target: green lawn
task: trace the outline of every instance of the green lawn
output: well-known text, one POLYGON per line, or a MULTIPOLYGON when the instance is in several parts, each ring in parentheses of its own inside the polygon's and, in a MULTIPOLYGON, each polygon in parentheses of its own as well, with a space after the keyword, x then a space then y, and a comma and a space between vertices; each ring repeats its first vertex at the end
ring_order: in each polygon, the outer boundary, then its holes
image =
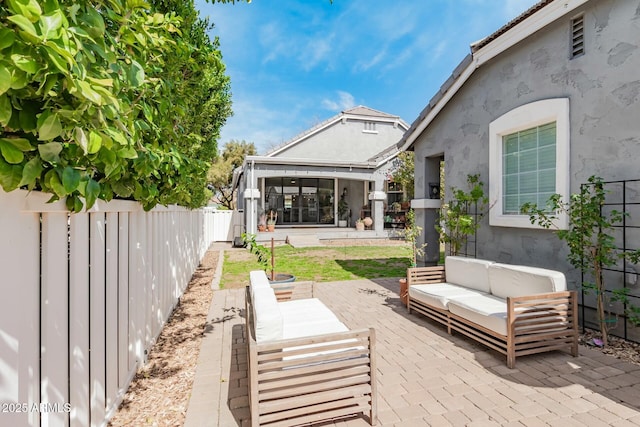
MULTIPOLYGON (((350 280, 362 278, 401 277, 406 276, 406 268, 410 265, 409 250, 408 246, 358 246, 301 248, 297 249, 287 245, 275 247, 276 272, 294 274, 298 280, 329 281, 350 280)), ((220 288, 232 288, 243 287, 248 284, 249 271, 263 268, 257 262, 254 256, 246 250, 225 251, 225 256, 220 288)))

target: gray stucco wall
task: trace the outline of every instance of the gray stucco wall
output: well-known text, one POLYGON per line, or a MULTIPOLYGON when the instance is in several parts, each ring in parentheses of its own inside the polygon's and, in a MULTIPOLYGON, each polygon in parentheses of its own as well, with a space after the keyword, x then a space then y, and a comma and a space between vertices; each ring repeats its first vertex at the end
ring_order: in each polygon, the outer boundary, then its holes
MULTIPOLYGON (((570 170, 571 193, 577 192, 590 175, 597 175, 607 180, 640 179, 640 85, 640 0, 593 0, 480 67, 416 141, 416 198, 428 198, 428 181, 424 177, 428 158, 444 154, 446 193, 452 187, 465 188, 467 175, 479 173, 488 193, 489 179, 489 123, 514 108, 542 99, 568 97, 570 101, 570 170), (569 60, 570 19, 584 11, 586 55, 569 60)), ((557 269, 567 272, 569 281, 576 282, 576 274, 566 261, 566 247, 551 231, 489 226, 486 216, 478 234, 478 257, 509 263, 520 263, 557 269)), ((425 223, 425 211, 420 211, 418 219, 428 228, 435 225, 425 223)))
POLYGON ((374 117, 371 121, 376 123, 376 133, 369 133, 363 132, 364 126, 364 121, 348 119, 345 124, 340 121, 316 134, 296 144, 277 154, 276 157, 303 159, 355 161, 365 161, 398 142, 406 130, 400 126, 385 122, 376 122, 374 117))

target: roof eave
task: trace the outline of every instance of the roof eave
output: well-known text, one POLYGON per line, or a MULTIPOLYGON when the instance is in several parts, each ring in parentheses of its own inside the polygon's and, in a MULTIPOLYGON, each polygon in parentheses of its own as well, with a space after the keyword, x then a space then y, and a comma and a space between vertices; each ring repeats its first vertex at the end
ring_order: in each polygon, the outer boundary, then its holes
POLYGON ((296 158, 270 157, 266 156, 246 156, 245 163, 255 162, 261 164, 276 164, 287 165, 331 167, 352 167, 370 169, 377 167, 377 162, 372 161, 358 162, 351 161, 329 160, 304 159, 296 158))
POLYGON ((490 36, 472 45, 472 54, 463 60, 456 70, 463 66, 466 60, 470 58, 469 62, 457 77, 453 74, 423 110, 397 145, 400 151, 405 151, 411 148, 413 144, 431 122, 470 77, 475 70, 511 47, 525 39, 541 29, 586 3, 590 0, 552 0, 540 2, 490 36))

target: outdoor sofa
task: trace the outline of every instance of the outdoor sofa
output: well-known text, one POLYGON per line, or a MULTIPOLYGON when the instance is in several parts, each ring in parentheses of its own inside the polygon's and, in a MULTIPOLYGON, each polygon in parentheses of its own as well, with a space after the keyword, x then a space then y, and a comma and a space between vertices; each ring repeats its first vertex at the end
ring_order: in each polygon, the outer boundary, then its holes
POLYGON ((407 272, 408 292, 407 308, 409 312, 416 311, 446 326, 449 333, 457 331, 505 355, 508 368, 514 368, 517 357, 536 353, 566 349, 574 356, 578 355, 577 295, 575 291, 568 291, 564 274, 560 272, 541 268, 497 263, 491 261, 453 256, 448 256, 443 266, 409 268, 407 272))
POLYGON ((267 425, 289 426, 307 424, 363 414, 373 426, 376 421, 375 332, 373 328, 350 331, 318 298, 286 299, 296 297, 295 284, 282 284, 271 286, 264 271, 251 271, 250 284, 246 289, 246 334, 248 342, 249 368, 249 399, 252 426, 267 425))

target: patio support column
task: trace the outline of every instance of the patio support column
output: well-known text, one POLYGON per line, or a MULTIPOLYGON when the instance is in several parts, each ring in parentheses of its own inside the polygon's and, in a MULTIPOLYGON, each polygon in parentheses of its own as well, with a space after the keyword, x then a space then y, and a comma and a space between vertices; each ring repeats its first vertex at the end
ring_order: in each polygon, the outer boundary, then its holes
POLYGON ((246 208, 245 216, 246 222, 246 232, 249 234, 257 234, 257 224, 258 216, 257 207, 258 205, 257 200, 260 199, 260 193, 259 189, 255 188, 249 188, 244 191, 244 195, 246 208))
POLYGON ((381 178, 374 181, 374 191, 370 192, 368 197, 371 202, 372 214, 373 218, 373 230, 377 233, 382 233, 384 229, 384 203, 387 197, 386 193, 383 191, 384 183, 381 178))

